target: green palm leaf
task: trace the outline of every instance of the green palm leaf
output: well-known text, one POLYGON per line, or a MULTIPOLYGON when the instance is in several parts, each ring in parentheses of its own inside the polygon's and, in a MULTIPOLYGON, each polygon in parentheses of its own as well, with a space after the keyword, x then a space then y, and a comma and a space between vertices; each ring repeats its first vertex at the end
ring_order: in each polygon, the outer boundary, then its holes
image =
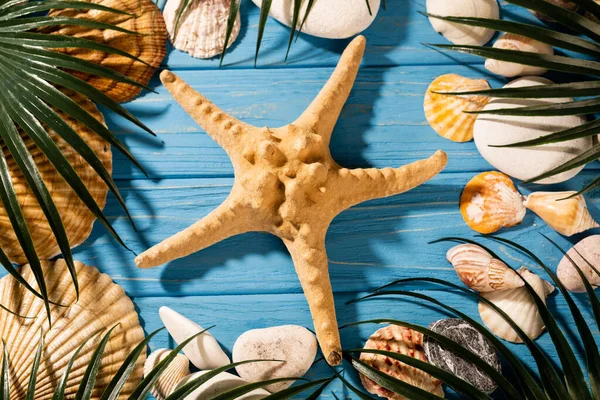
POLYGON ((67 1, 38 0, 34 1, 31 1, 20 4, 22 2, 15 2, 15 5, 7 9, 3 6, 0 10, 0 20, 7 20, 23 16, 50 10, 53 9, 69 9, 92 10, 104 11, 124 15, 132 15, 128 13, 117 9, 104 6, 100 4, 92 3, 84 1, 67 1))
MULTIPOLYGON (((294 37, 295 32, 298 26, 299 19, 300 15, 300 11, 302 3, 302 0, 294 0, 294 5, 292 19, 292 24, 289 37, 288 45, 285 57, 285 61, 287 62, 288 57, 294 37)), ((369 1, 367 0, 367 5, 369 1)))
POLYGON ((544 173, 529 179, 525 182, 528 183, 535 182, 546 178, 587 164, 600 158, 600 144, 595 144, 592 148, 573 158, 562 165, 544 173))
POLYGON ((112 333, 118 325, 113 327, 104 335, 96 349, 92 355, 90 362, 85 372, 77 392, 75 396, 75 400, 90 400, 96 382, 96 378, 99 371, 103 353, 112 333))
POLYGON ((254 63, 255 68, 257 63, 257 62, 261 44, 265 28, 271 7, 272 3, 272 0, 263 0, 261 4, 259 20, 257 40, 255 58, 254 63))
MULTIPOLYGON (((239 387, 229 390, 214 397, 210 400, 234 400, 257 389, 261 389, 268 385, 290 381, 305 380, 301 378, 277 378, 264 381, 251 383, 243 385, 239 387)), ((291 396, 287 396, 281 398, 285 399, 291 396)), ((314 384, 317 385, 318 383, 314 384)))
POLYGON ((475 111, 465 111, 465 113, 472 114, 502 115, 519 116, 557 116, 580 115, 588 115, 600 112, 600 98, 594 98, 585 100, 575 101, 520 107, 509 109, 495 109, 475 111))
POLYGON ((241 0, 231 0, 228 17, 226 33, 223 47, 223 51, 221 54, 220 60, 219 67, 221 67, 224 60, 225 55, 237 17, 238 16, 241 4, 241 0))
POLYGON ((52 400, 63 400, 65 397, 65 392, 71 370, 79 354, 91 339, 97 335, 95 332, 91 337, 87 339, 76 349, 68 363, 58 383, 53 396, 52 400))
POLYGON ((575 82, 535 86, 517 87, 455 92, 438 92, 434 91, 433 93, 453 95, 482 95, 500 98, 514 98, 518 99, 525 98, 553 98, 576 97, 600 96, 600 81, 594 79, 593 81, 575 82))
POLYGON ((299 385, 296 385, 278 392, 272 394, 264 398, 264 400, 285 400, 291 398, 291 397, 301 393, 318 385, 323 385, 319 389, 326 387, 334 378, 325 378, 323 379, 317 380, 299 385))
POLYGON ((43 332, 40 332, 40 341, 36 353, 34 357, 33 365, 31 371, 30 379, 27 391, 26 400, 34 400, 35 388, 36 388, 37 376, 42 355, 44 344, 43 332))
POLYGON ((6 347, 6 343, 2 340, 3 355, 2 360, 2 367, 0 373, 0 400, 10 400, 10 379, 8 367, 8 355, 6 347))

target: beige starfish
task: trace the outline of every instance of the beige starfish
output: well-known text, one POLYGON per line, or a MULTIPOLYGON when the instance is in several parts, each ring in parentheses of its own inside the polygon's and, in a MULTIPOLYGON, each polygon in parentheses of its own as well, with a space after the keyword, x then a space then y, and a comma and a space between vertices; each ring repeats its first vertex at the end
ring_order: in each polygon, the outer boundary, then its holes
POLYGON ((291 255, 310 308, 317 336, 328 364, 335 365, 341 363, 341 346, 328 270, 328 262, 325 246, 325 236, 332 219, 342 211, 358 203, 405 192, 425 182, 440 172, 447 164, 447 155, 440 150, 431 157, 396 169, 390 168, 349 169, 339 166, 330 155, 329 144, 332 131, 355 80, 366 44, 365 37, 359 36, 349 44, 332 76, 308 109, 293 123, 280 128, 257 128, 229 116, 171 72, 163 71, 160 76, 163 83, 184 109, 228 154, 234 166, 235 181, 230 195, 217 209, 188 228, 146 251, 135 259, 140 268, 153 267, 198 251, 231 236, 252 231, 266 231, 282 239, 291 255))

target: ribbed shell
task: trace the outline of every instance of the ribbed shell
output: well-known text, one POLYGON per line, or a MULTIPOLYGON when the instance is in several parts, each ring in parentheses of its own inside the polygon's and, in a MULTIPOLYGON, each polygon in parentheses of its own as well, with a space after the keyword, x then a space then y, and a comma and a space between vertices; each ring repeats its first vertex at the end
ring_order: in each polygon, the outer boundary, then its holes
MULTIPOLYGON (((423 346, 423 335, 411 329, 396 325, 390 325, 376 331, 365 344, 364 349, 373 349, 389 351, 413 357, 423 362, 427 362, 423 346)), ((369 353, 361 353, 360 357, 362 361, 383 372, 393 377, 443 397, 444 395, 440 380, 434 378, 430 375, 414 367, 382 355, 369 353)), ((373 381, 361 375, 360 377, 363 385, 368 392, 392 400, 404 400, 405 398, 382 387, 373 381)))
MULTIPOLYGON (((515 50, 533 53, 550 55, 554 54, 552 46, 524 36, 510 33, 505 33, 492 45, 495 48, 510 50, 515 50)), ((507 77, 541 75, 548 71, 548 69, 492 59, 487 59, 485 63, 485 68, 496 74, 507 77)))
MULTIPOLYGON (((183 354, 179 353, 160 376, 152 387, 151 390, 152 395, 158 400, 163 400, 172 393, 175 388, 182 379, 191 374, 189 366, 190 362, 188 358, 183 354)), ((167 357, 171 350, 165 348, 161 348, 151 353, 146 360, 144 367, 144 376, 148 376, 146 375, 163 360, 167 357)))
MULTIPOLYGON (((24 400, 34 357, 40 339, 40 331, 44 332, 44 350, 37 379, 35 400, 51 399, 55 388, 66 366, 76 349, 96 332, 101 332, 86 345, 79 355, 70 373, 66 393, 71 396, 76 392, 96 346, 105 332, 116 324, 120 324, 113 332, 106 347, 92 398, 99 399, 101 392, 121 366, 127 356, 144 338, 144 333, 140 325, 134 305, 120 286, 114 283, 108 275, 100 273, 96 268, 87 266, 80 262, 75 262, 80 289, 80 297, 78 301, 66 263, 62 259, 54 263, 47 261, 42 262, 44 274, 52 300, 68 307, 51 306, 52 328, 49 327, 44 308, 43 301, 25 289, 11 276, 0 279, 0 303, 21 315, 36 317, 32 319, 22 319, 0 309, 0 336, 6 343, 10 364, 11 400, 24 400)), ((119 398, 126 399, 141 380, 145 358, 144 352, 139 359, 119 398)), ((20 271, 26 280, 37 289, 31 269, 26 264, 20 271)))
POLYGON ((424 110, 426 118, 432 128, 441 136, 455 142, 465 142, 473 139, 473 125, 478 115, 468 114, 463 111, 479 111, 490 101, 488 96, 467 95, 457 96, 441 94, 436 92, 457 92, 482 90, 491 88, 484 79, 470 79, 454 74, 448 74, 437 77, 428 88, 424 100, 424 110))
MULTIPOLYGON (((156 5, 150 0, 84 0, 127 12, 136 16, 134 17, 95 10, 51 10, 50 15, 89 19, 100 22, 112 24, 140 34, 136 35, 110 30, 92 29, 87 27, 75 26, 62 26, 49 28, 45 31, 52 33, 80 37, 109 45, 124 51, 145 61, 149 66, 142 63, 120 55, 110 54, 94 50, 84 49, 65 49, 61 51, 112 69, 146 86, 150 79, 163 60, 166 54, 166 28, 162 15, 156 5)), ((141 88, 123 83, 118 83, 113 80, 92 75, 75 72, 75 75, 85 80, 117 102, 125 102, 131 100, 141 92, 141 88)))
MULTIPOLYGON (((175 36, 176 20, 184 0, 167 0, 163 13, 169 35, 174 47, 179 50, 184 51, 197 58, 210 58, 220 54, 224 51, 224 44, 230 5, 230 0, 191 0, 179 21, 179 27, 175 36)), ((241 18, 239 12, 228 42, 228 47, 234 43, 240 31, 241 23, 241 18)))
MULTIPOLYGON (((22 133, 25 143, 33 158, 60 214, 72 248, 80 244, 90 235, 95 218, 33 141, 22 133)), ((50 259, 60 252, 53 233, 39 205, 14 160, 4 145, 2 149, 6 157, 14 185, 39 257, 43 259, 50 259)), ((50 129, 50 135, 86 186, 100 208, 104 208, 108 188, 88 163, 61 138, 50 129)), ((110 145, 84 125, 64 113, 58 112, 65 120, 93 150, 110 174, 112 168, 112 162, 110 145)), ((6 210, 0 202, 0 246, 12 261, 22 265, 27 262, 6 213, 6 210)), ((68 95, 103 124, 105 119, 92 102, 80 95, 64 90, 68 95)))
POLYGON ((523 198, 517 190, 509 177, 499 172, 484 172, 471 179, 465 187, 460 197, 460 210, 464 220, 473 230, 483 234, 489 234, 495 232, 504 227, 510 227, 521 223, 526 213, 526 209, 523 203, 523 198))

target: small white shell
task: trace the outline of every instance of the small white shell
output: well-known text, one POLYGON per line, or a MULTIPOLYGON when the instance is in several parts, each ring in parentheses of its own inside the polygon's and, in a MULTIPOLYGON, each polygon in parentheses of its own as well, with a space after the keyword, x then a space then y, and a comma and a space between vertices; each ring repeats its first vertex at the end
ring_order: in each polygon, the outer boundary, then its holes
MULTIPOLYGON (((580 241, 566 253, 576 264, 586 277, 593 287, 600 287, 600 276, 591 268, 589 264, 596 268, 596 270, 600 270, 600 235, 592 235, 580 241)), ((560 262, 557 269, 557 275, 560 280, 567 289, 573 292, 585 292, 585 287, 577 270, 573 265, 567 256, 564 256, 560 262)))
MULTIPOLYGON (((174 47, 179 50, 184 51, 197 58, 210 58, 220 54, 224 51, 224 46, 230 4, 230 0, 191 0, 181 17, 178 30, 175 36, 175 27, 178 14, 184 0, 167 0, 163 13, 168 33, 174 47)), ((240 31, 240 15, 239 12, 228 44, 228 48, 235 41, 240 31)))
MULTIPOLYGON (((510 50, 515 50, 533 53, 550 55, 554 54, 552 46, 520 35, 509 33, 503 33, 493 45, 494 48, 510 50)), ((485 68, 496 74, 507 77, 511 77, 529 75, 541 75, 547 72, 546 68, 537 67, 492 59, 487 59, 485 63, 485 68)))
MULTIPOLYGON (((218 395, 248 383, 238 376, 225 372, 221 372, 221 373, 210 379, 195 390, 190 394, 183 400, 204 400, 211 399, 218 395)), ((257 400, 262 399, 272 394, 261 388, 252 391, 237 398, 237 400, 257 400)), ((192 374, 182 380, 178 386, 182 385, 195 379, 211 371, 200 371, 192 374)))
POLYGON ((516 288, 524 286, 524 282, 521 279, 515 272, 500 260, 494 258, 484 249, 479 246, 471 244, 463 244, 454 247, 447 252, 447 260, 452 263, 458 276, 465 285, 474 290, 480 292, 488 292, 516 288))
POLYGON ((582 194, 569 199, 565 199, 577 192, 534 192, 528 196, 524 204, 541 218, 553 229, 565 236, 570 236, 591 229, 599 227, 598 223, 593 219, 587 208, 586 202, 582 194))
MULTIPOLYGON (((497 0, 427 0, 426 5, 427 13, 444 17, 449 16, 473 17, 495 19, 499 19, 499 8, 497 0)), ((439 19, 430 17, 429 20, 435 31, 440 33, 447 39, 453 43, 459 45, 484 45, 491 39, 495 32, 491 29, 485 28, 468 26, 444 21, 439 19)))
MULTIPOLYGON (((484 293, 480 294, 501 309, 532 339, 539 337, 545 328, 534 300, 525 287, 520 288, 484 293)), ((493 333, 501 338, 514 343, 522 343, 521 339, 508 323, 498 313, 488 306, 483 303, 479 303, 479 312, 483 322, 493 333)), ((531 272, 523 266, 518 272, 533 288, 545 303, 545 301, 548 295, 554 291, 554 287, 549 283, 537 275, 531 272)))
MULTIPOLYGON (((163 400, 171 394, 180 381, 191 373, 189 367, 189 360, 184 354, 177 354, 174 360, 170 363, 166 369, 159 377, 151 389, 151 394, 158 400, 163 400)), ((155 351, 149 355, 144 365, 144 377, 159 363, 166 358, 171 351, 171 349, 162 348, 155 351)))

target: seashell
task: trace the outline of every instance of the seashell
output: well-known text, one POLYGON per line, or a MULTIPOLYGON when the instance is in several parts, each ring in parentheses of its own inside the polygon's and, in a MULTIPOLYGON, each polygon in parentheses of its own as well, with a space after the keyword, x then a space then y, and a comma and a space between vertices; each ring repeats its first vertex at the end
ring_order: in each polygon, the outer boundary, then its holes
MULTIPOLYGON (((202 370, 218 368, 230 364, 230 359, 224 352, 215 338, 209 332, 205 332, 189 343, 183 348, 183 352, 187 357, 197 368, 202 370)), ((204 330, 201 326, 192 321, 168 307, 164 306, 159 309, 159 315, 164 325, 177 344, 181 343, 190 337, 204 330)))
POLYGON ((592 217, 587 208, 585 199, 582 195, 578 195, 569 199, 565 199, 577 192, 570 191, 566 192, 535 192, 526 197, 525 206, 534 212, 548 224, 554 230, 565 236, 571 236, 600 226, 592 217))
POLYGON ((527 210, 523 204, 523 198, 517 190, 509 177, 499 172, 484 172, 471 179, 465 187, 460 197, 460 210, 464 220, 473 230, 483 234, 489 234, 495 232, 504 227, 510 227, 520 224, 525 216, 527 210))
MULTIPOLYGON (((210 379, 192 392, 186 396, 184 400, 204 400, 211 399, 221 394, 238 387, 239 387, 249 383, 237 376, 226 372, 221 372, 221 373, 210 379)), ((257 400, 262 399, 270 395, 271 393, 261 388, 252 391, 246 394, 236 397, 236 400, 257 400)), ((201 376, 210 371, 200 371, 192 374, 182 380, 178 386, 182 385, 200 377, 201 376)))
MULTIPOLYGON (((600 276, 591 266, 600 271, 600 235, 592 235, 580 241, 566 253, 576 264, 592 286, 593 287, 600 287, 600 276)), ((576 292, 585 292, 586 290, 579 273, 567 256, 564 256, 559 263, 557 270, 557 276, 563 284, 569 291, 576 292)))
MULTIPOLYGON (((191 374, 189 366, 189 360, 184 354, 178 354, 166 369, 159 377, 156 382, 152 387, 151 392, 154 397, 158 400, 163 400, 172 393, 180 381, 191 374)), ((155 351, 148 356, 144 365, 144 377, 159 363, 166 358, 171 351, 171 349, 162 348, 155 351)))
MULTIPOLYGON (((545 328, 536 305, 533 299, 525 287, 520 288, 484 293, 480 294, 501 309, 532 339, 539 337, 545 328)), ((501 338, 514 343, 522 343, 521 339, 505 320, 495 311, 483 303, 479 303, 479 312, 483 322, 490 331, 501 338)), ((547 296, 554 291, 554 286, 537 275, 531 272, 527 268, 523 267, 517 271, 532 287, 545 303, 547 296)))
MULTIPOLYGON (((510 50, 515 50, 533 53, 542 54, 553 55, 554 51, 552 46, 524 36, 510 33, 503 33, 493 45, 494 48, 510 50)), ((527 75, 541 75, 547 72, 547 68, 542 68, 492 59, 485 60, 485 68, 494 73, 506 77, 511 77, 527 75)))
MULTIPOLYGON (((426 7, 427 13, 443 17, 450 16, 472 17, 494 19, 499 19, 499 8, 497 0, 465 0, 459 1, 437 0, 426 0, 426 7)), ((490 41, 496 31, 487 28, 467 26, 456 23, 447 22, 439 19, 430 17, 429 21, 436 32, 440 33, 451 42, 458 45, 483 45, 490 41)))
POLYGON ((483 109, 489 100, 488 96, 467 95, 457 96, 441 94, 436 92, 457 92, 490 89, 489 83, 482 79, 470 79, 454 74, 448 74, 437 77, 428 87, 424 100, 424 109, 426 118, 432 128, 441 136, 455 142, 465 142, 473 139, 473 128, 477 115, 464 113, 464 111, 477 111, 483 109))
MULTIPOLYGON (((138 82, 143 85, 147 85, 150 79, 160 65, 166 55, 166 32, 165 23, 159 9, 152 0, 84 0, 127 12, 133 16, 95 10, 79 10, 73 9, 51 10, 49 15, 67 17, 90 19, 98 22, 109 23, 140 34, 135 35, 109 30, 91 29, 87 27, 62 25, 43 29, 45 32, 84 38, 108 45, 124 51, 145 61, 148 65, 142 63, 120 55, 110 54, 95 50, 68 48, 60 51, 112 69, 138 82)), ((125 102, 131 100, 141 92, 141 88, 124 83, 119 83, 111 79, 77 72, 72 73, 86 81, 118 102, 125 102)))
MULTIPOLYGON (((364 348, 390 351, 410 356, 427 363, 423 347, 423 334, 408 328, 396 325, 390 325, 376 331, 365 344, 364 348)), ((444 397, 441 381, 418 369, 382 355, 369 353, 361 353, 360 360, 385 373, 395 378, 430 392, 440 397, 444 397)), ((373 381, 361 375, 360 378, 363 385, 369 393, 392 400, 402 400, 406 398, 382 387, 373 381)))
MULTIPOLYGON (((52 328, 48 323, 43 301, 27 290, 10 275, 0 279, 0 303, 19 314, 34 317, 33 319, 22 319, 4 310, 0 310, 0 338, 6 342, 9 358, 11 399, 24 399, 29 381, 33 360, 43 331, 44 349, 38 373, 35 400, 47 400, 52 399, 55 388, 73 354, 79 346, 93 334, 98 332, 83 349, 74 363, 66 387, 66 398, 74 398, 90 359, 105 331, 117 325, 108 342, 101 363, 92 399, 100 399, 102 389, 108 384, 130 353, 144 338, 144 333, 140 325, 134 305, 120 286, 114 283, 108 275, 100 273, 97 269, 76 261, 75 265, 80 289, 80 296, 78 301, 65 261, 60 259, 55 262, 42 261, 42 268, 52 301, 59 302, 67 307, 50 305, 52 320, 52 328)), ((130 377, 118 399, 127 399, 142 379, 145 352, 138 359, 130 377)), ((30 266, 21 267, 20 273, 33 288, 38 289, 30 266)))
MULTIPOLYGON (((42 152, 29 137, 21 133, 23 139, 51 195, 60 215, 72 247, 79 245, 90 235, 95 217, 66 182, 42 152)), ((50 259, 59 254, 60 250, 49 224, 33 193, 8 150, 3 145, 2 150, 5 155, 14 186, 38 255, 42 259, 50 259)), ((90 165, 57 134, 51 130, 47 131, 81 179, 101 209, 105 205, 108 188, 90 165)), ((112 161, 110 145, 83 124, 63 112, 57 113, 73 128, 95 153, 110 174, 112 168, 112 161)), ((9 220, 4 206, 0 202, 0 247, 14 263, 23 264, 27 261, 9 220)), ((104 118, 93 103, 81 95, 65 89, 64 92, 98 120, 104 123, 104 118)))
POLYGON ((452 263, 458 276, 465 285, 478 292, 488 292, 516 288, 524 286, 522 279, 510 268, 500 260, 494 258, 484 249, 479 246, 471 244, 463 244, 451 248, 447 253, 447 260, 452 263))
MULTIPOLYGON (((210 58, 220 54, 224 51, 224 46, 230 4, 231 0, 191 0, 188 4, 186 9, 181 16, 178 30, 175 34, 175 26, 180 9, 184 3, 184 0, 167 0, 163 13, 168 33, 174 47, 179 50, 184 51, 197 58, 210 58)), ((228 43, 228 47, 234 43, 239 34, 241 23, 239 12, 228 43)))
MULTIPOLYGON (((579 10, 579 5, 572 1, 568 0, 545 0, 546 2, 551 3, 569 11, 575 12, 579 10)), ((548 22, 552 23, 557 21, 543 14, 533 10, 528 10, 540 20, 544 22, 548 22)))

